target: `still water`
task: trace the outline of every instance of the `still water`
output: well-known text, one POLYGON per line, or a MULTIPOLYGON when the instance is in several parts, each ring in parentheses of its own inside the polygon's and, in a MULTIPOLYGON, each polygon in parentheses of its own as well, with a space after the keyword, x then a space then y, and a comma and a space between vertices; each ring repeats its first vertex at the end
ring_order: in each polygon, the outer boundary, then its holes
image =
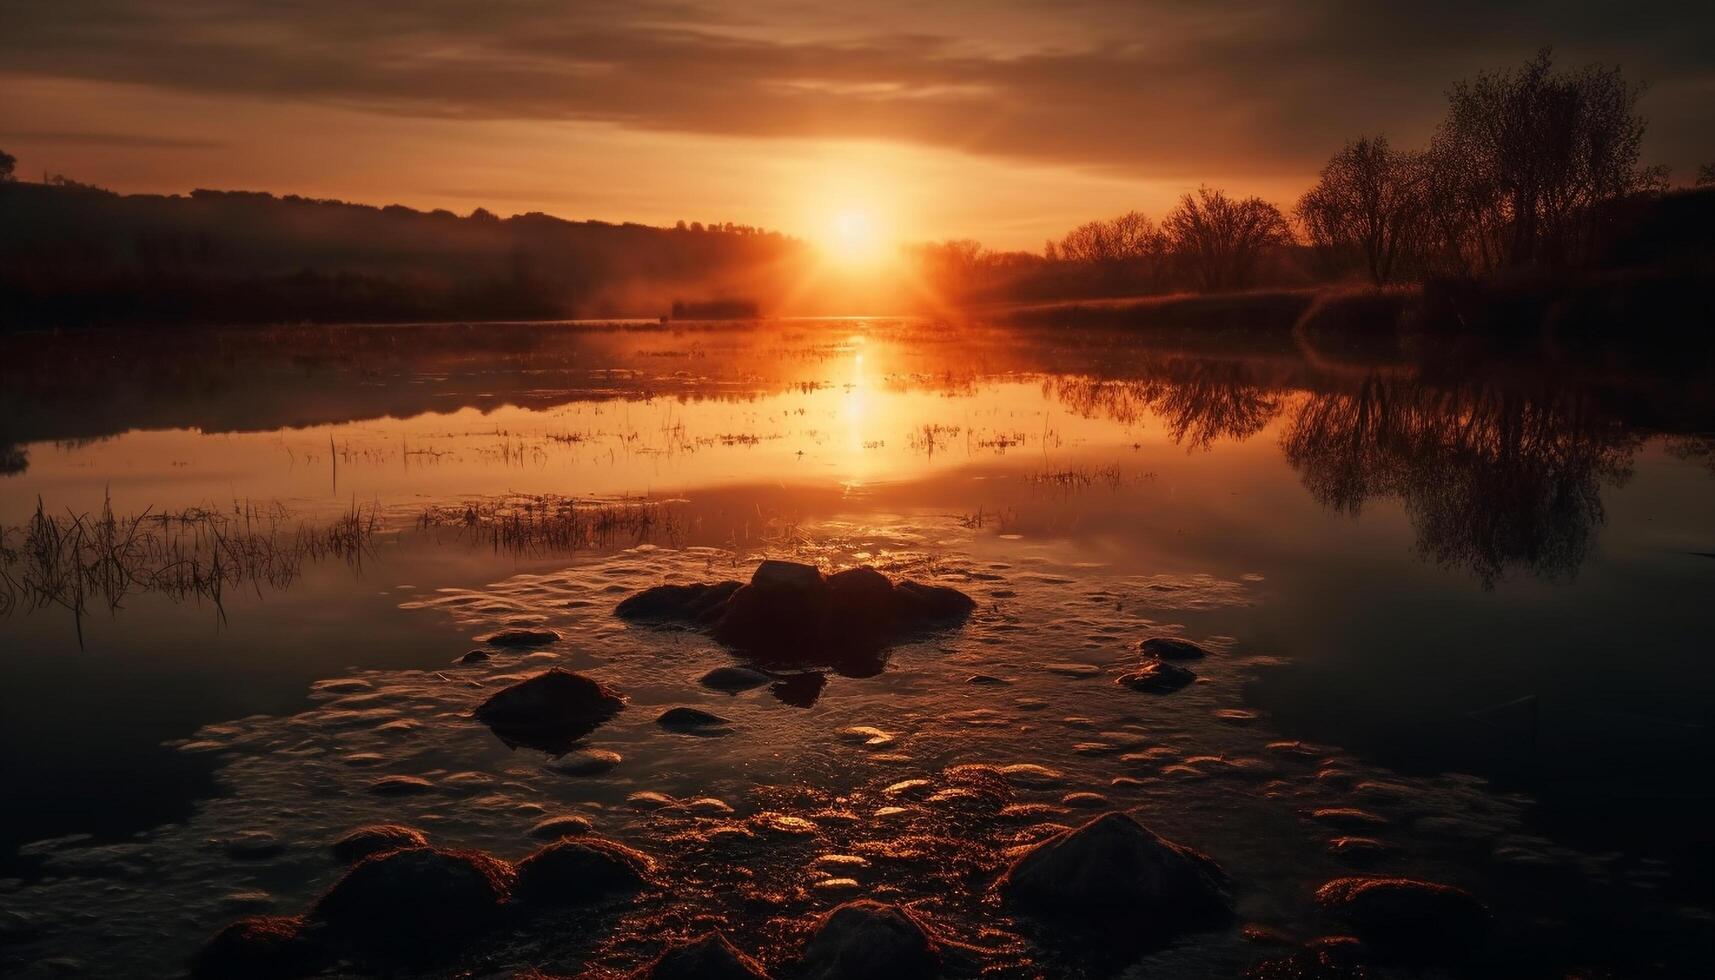
POLYGON ((1271 952, 1238 934, 1248 922, 1303 940, 1329 932, 1310 894, 1351 867, 1328 843, 1355 833, 1381 842, 1372 869, 1462 884, 1492 906, 1498 927, 1485 975, 1681 974, 1711 954, 1715 663, 1707 656, 1715 566, 1715 386, 1684 369, 1612 358, 1541 365, 1458 351, 1330 353, 1278 337, 1172 338, 841 319, 737 328, 500 325, 39 336, 0 340, 0 525, 5 525, 0 712, 0 907, 9 914, 0 963, 8 974, 174 975, 206 936, 241 913, 296 911, 339 874, 326 843, 363 822, 401 819, 448 843, 522 857, 542 817, 579 813, 607 835, 679 861, 673 895, 591 926, 516 936, 479 955, 480 971, 635 967, 670 936, 720 926, 741 946, 772 956, 818 911, 859 893, 906 901, 998 975, 1236 976, 1271 952), (881 673, 725 695, 696 680, 733 657, 700 635, 625 625, 610 613, 618 599, 658 583, 744 578, 762 556, 882 570, 964 589, 979 605, 964 628, 894 649, 881 673), (1237 883, 1236 927, 1119 962, 1057 950, 984 898, 1004 849, 1112 807, 1218 858, 1237 883), (507 748, 468 713, 507 681, 553 663, 584 671, 620 689, 631 706, 583 743, 622 757, 610 770, 578 775, 540 751, 507 748), (972 829, 901 784, 969 763, 1042 765, 1009 789, 1029 819, 994 831, 972 829), (1156 698, 1111 683, 1150 635, 1182 635, 1215 650, 1190 689, 1156 698), (561 642, 458 665, 483 635, 516 624, 552 626, 561 642), (652 719, 672 705, 700 706, 733 722, 720 739, 667 734, 652 719), (827 886, 820 854, 870 855, 853 885, 827 886), (422 776, 429 790, 402 798, 369 791, 385 775, 422 776), (755 852, 721 853, 729 827, 761 833, 755 852), (702 803, 646 810, 639 791, 702 803))

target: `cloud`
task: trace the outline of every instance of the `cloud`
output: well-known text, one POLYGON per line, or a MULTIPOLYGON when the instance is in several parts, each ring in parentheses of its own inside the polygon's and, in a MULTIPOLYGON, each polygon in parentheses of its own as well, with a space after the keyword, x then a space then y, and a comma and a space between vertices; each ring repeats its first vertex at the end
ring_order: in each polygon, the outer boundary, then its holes
MULTIPOLYGON (((345 0, 88 0, 78 4, 17 4, 0 39, 0 61, 11 74, 135 83, 172 89, 349 106, 384 113, 436 118, 600 121, 634 129, 732 136, 880 139, 1129 174, 1172 175, 1302 173, 1350 134, 1383 129, 1410 140, 1427 133, 1448 83, 1481 67, 1514 64, 1551 41, 1573 58, 1614 61, 1670 90, 1705 89, 1715 77, 1715 8, 1644 0, 1632 4, 1526 2, 1503 11, 1473 0, 1381 4, 1344 0, 1309 4, 1256 0, 1220 6, 1183 0, 1112 2, 873 3, 856 16, 830 4, 755 3, 739 8, 697 2, 498 0, 488 3, 351 4, 345 0)), ((1675 158, 1715 154, 1703 114, 1681 99, 1657 120, 1657 148, 1675 158)))
POLYGON ((43 144, 124 148, 177 149, 216 149, 230 145, 222 141, 129 133, 46 130, 13 130, 6 133, 6 137, 43 144))

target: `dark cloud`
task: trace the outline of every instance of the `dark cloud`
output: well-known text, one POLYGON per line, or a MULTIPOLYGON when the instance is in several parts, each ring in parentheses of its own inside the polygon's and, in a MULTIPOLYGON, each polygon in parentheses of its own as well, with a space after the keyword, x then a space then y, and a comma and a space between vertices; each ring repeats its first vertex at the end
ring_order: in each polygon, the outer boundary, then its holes
POLYGON ((1427 132, 1448 83, 1481 67, 1517 64, 1544 43, 1558 45, 1568 60, 1616 61, 1666 94, 1655 109, 1655 151, 1682 165, 1715 153, 1703 99, 1685 96, 1715 87, 1715 4, 1630 3, 1322 2, 1259 0, 1223 5, 1177 0, 1066 3, 872 4, 851 17, 829 4, 706 5, 702 3, 511 0, 477 3, 352 4, 345 0, 89 0, 54 4, 14 4, 0 41, 0 63, 12 74, 116 81, 192 91, 320 102, 408 115, 480 119, 598 120, 636 129, 730 135, 893 139, 999 156, 1158 174, 1301 172, 1349 134, 1380 129, 1411 139, 1427 132))

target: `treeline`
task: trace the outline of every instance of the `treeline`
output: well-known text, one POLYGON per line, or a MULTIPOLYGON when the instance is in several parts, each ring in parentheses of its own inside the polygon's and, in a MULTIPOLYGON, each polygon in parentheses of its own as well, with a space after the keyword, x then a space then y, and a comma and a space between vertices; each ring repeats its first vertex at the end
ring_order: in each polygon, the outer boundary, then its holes
MULTIPOLYGON (((1380 134, 1349 141, 1323 168, 1315 185, 1287 212, 1271 202, 1206 187, 1185 196, 1157 223, 1138 211, 1082 225, 1046 244, 1042 254, 988 252, 968 241, 922 247, 918 257, 947 292, 961 297, 994 300, 1086 298, 1184 291, 1216 292, 1361 279, 1377 285, 1442 277, 1483 278, 1525 270, 1549 275, 1629 264, 1708 260, 1715 223, 1709 221, 1714 191, 1672 195, 1666 169, 1640 164, 1646 121, 1637 111, 1641 88, 1626 81, 1618 69, 1596 66, 1560 73, 1547 49, 1518 69, 1485 73, 1451 88, 1447 113, 1426 148, 1402 149, 1380 134)), ((1697 174, 1698 185, 1715 184, 1715 163, 1697 174)))
POLYGON ((737 301, 777 292, 774 282, 806 255, 805 245, 782 235, 732 223, 684 224, 671 228, 560 219, 536 212, 502 219, 479 207, 467 216, 261 193, 196 190, 187 196, 122 195, 61 178, 33 184, 11 180, 0 174, 0 327, 107 323, 383 321, 637 316, 664 316, 674 304, 737 301))

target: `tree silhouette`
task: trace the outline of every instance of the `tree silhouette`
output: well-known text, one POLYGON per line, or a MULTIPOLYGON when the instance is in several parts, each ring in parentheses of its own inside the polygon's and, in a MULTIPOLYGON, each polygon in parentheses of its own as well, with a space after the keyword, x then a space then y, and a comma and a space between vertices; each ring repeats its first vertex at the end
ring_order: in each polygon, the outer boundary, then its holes
POLYGON ((0 182, 15 180, 16 157, 0 150, 0 182))
POLYGON ((1696 180, 1696 186, 1704 186, 1715 185, 1715 163, 1710 163, 1700 166, 1696 180))
POLYGON ((1279 208, 1256 197, 1234 199, 1222 191, 1203 186, 1194 195, 1186 194, 1163 222, 1164 239, 1177 260, 1186 266, 1203 292, 1246 288, 1251 282, 1260 259, 1270 249, 1292 244, 1292 235, 1279 208))
POLYGON ((1423 203, 1424 166, 1420 155, 1393 149, 1385 136, 1363 137, 1349 143, 1324 166, 1317 184, 1300 199, 1295 211, 1309 241, 1339 268, 1356 261, 1374 284, 1380 285, 1393 279, 1401 259, 1416 245, 1423 203))

